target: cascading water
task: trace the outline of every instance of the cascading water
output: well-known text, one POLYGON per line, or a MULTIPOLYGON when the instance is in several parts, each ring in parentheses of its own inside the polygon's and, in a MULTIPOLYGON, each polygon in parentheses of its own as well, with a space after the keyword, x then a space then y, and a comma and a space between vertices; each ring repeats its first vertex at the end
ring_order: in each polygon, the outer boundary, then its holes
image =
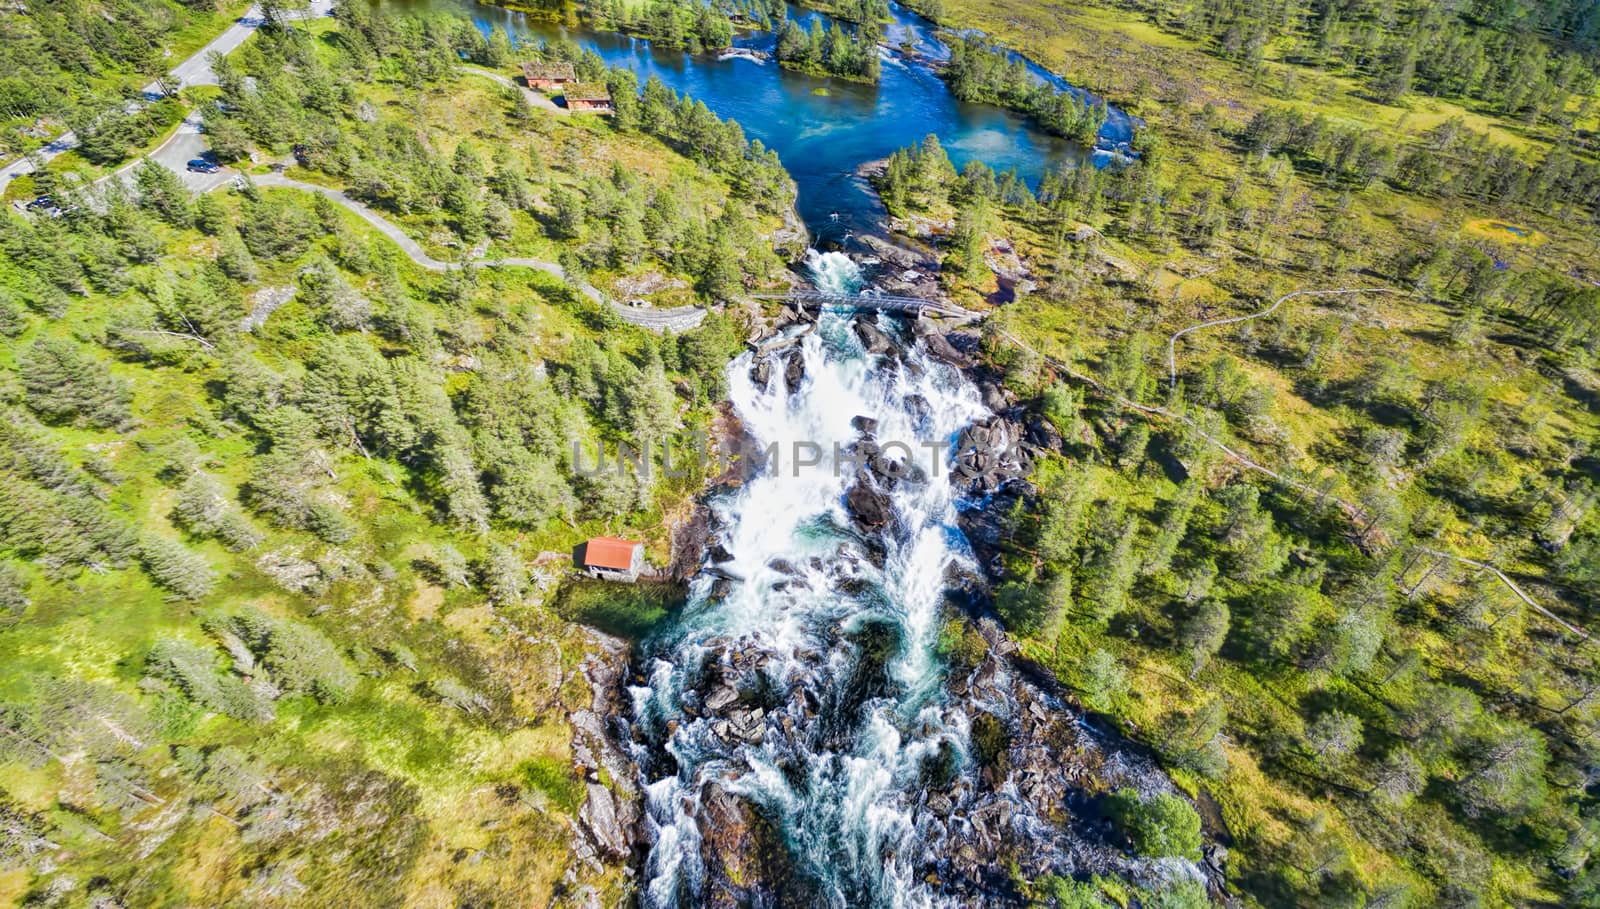
MULTIPOLYGON (((958 496, 945 475, 953 442, 962 428, 989 415, 972 383, 884 317, 875 326, 901 344, 888 354, 868 354, 848 316, 823 314, 815 330, 775 353, 744 355, 730 366, 731 402, 756 448, 778 454, 743 485, 711 502, 718 540, 676 626, 649 644, 642 660, 644 683, 632 688, 634 757, 645 775, 648 851, 641 897, 646 906, 729 905, 928 906, 956 901, 941 878, 965 878, 970 893, 1009 839, 1036 852, 1035 866, 1070 872, 1076 865, 1063 828, 1046 821, 1009 776, 980 779, 970 747, 972 710, 981 707, 1020 722, 1008 670, 995 663, 981 682, 960 681, 963 697, 954 698, 937 645, 950 577, 973 574, 973 558, 957 525, 958 496), (879 524, 864 528, 853 490, 860 485, 881 505, 879 524), (905 446, 897 463, 853 461, 852 454, 889 452, 893 442, 905 446), (961 848, 978 857, 964 870, 956 866, 961 848)), ((857 293, 863 284, 860 268, 843 254, 812 252, 806 258, 815 286, 829 293, 857 293)))

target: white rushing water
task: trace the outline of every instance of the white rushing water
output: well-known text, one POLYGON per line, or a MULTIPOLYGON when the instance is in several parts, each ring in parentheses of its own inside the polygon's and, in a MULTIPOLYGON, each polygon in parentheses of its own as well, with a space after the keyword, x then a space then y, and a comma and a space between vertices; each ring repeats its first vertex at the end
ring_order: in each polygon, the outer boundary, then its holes
MULTIPOLYGON (((804 366, 803 387, 790 395, 781 362, 774 362, 765 385, 752 378, 752 353, 730 366, 731 400, 747 432, 762 448, 777 442, 779 461, 711 505, 728 559, 692 582, 690 602, 673 631, 647 651, 647 684, 632 688, 635 720, 647 741, 637 755, 647 768, 648 854, 642 900, 650 906, 696 905, 707 885, 702 796, 710 782, 755 804, 780 836, 795 873, 810 889, 806 901, 835 906, 920 906, 938 902, 914 872, 925 848, 916 804, 926 766, 942 750, 966 762, 968 732, 965 713, 945 701, 937 643, 948 569, 971 564, 947 475, 948 449, 957 431, 986 413, 973 386, 955 370, 923 354, 908 336, 902 358, 866 355, 846 316, 824 315, 817 329, 797 344, 804 366), (891 493, 897 524, 874 539, 857 534, 843 503, 855 469, 834 456, 862 437, 851 418, 875 418, 878 443, 903 442, 929 475, 927 483, 902 483, 891 493), (759 654, 757 674, 772 686, 756 722, 763 731, 741 738, 727 734, 726 713, 704 708, 708 674, 733 673, 741 655, 759 654), (802 467, 792 458, 795 442, 818 446, 820 463, 802 467)), ((843 254, 811 252, 806 260, 818 289, 832 293, 860 292, 860 269, 843 254)))

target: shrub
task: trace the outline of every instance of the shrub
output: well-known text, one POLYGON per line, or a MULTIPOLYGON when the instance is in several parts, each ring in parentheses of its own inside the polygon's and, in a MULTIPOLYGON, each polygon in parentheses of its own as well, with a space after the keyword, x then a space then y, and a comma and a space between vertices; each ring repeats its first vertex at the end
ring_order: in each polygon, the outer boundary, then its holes
POLYGON ((1128 838, 1139 855, 1150 857, 1177 857, 1195 859, 1200 858, 1201 822, 1196 810, 1182 797, 1168 793, 1159 793, 1146 801, 1133 789, 1123 788, 1112 797, 1111 814, 1118 827, 1128 838))

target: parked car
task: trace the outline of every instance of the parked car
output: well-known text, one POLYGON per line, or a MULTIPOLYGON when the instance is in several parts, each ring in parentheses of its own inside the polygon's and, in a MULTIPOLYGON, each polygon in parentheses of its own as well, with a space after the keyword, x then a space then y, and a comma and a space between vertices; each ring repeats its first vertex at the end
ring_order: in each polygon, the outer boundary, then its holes
POLYGON ((203 158, 191 159, 187 164, 188 171, 197 173, 208 174, 215 173, 220 170, 220 166, 203 158))
POLYGON ((45 215, 52 218, 59 218, 73 210, 69 208, 63 208, 59 205, 48 195, 42 195, 27 203, 24 207, 28 212, 45 215))

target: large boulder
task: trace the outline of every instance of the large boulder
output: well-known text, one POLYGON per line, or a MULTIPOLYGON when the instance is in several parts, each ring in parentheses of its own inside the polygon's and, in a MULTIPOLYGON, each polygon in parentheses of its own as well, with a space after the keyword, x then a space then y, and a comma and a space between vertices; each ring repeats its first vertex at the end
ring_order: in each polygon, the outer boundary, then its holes
POLYGON ((892 352, 895 347, 894 342, 887 335, 868 320, 861 318, 856 318, 853 323, 855 333, 865 349, 870 354, 882 354, 892 352))
POLYGON ((958 434, 953 479, 958 488, 975 495, 990 495, 1011 481, 1026 477, 1032 468, 1032 460, 1024 439, 1026 431, 1021 424, 999 416, 992 416, 985 420, 969 425, 958 434))
POLYGON ((914 331, 922 341, 929 355, 946 363, 961 369, 970 368, 974 363, 968 356, 953 346, 943 333, 925 319, 919 318, 914 324, 914 331))
POLYGON ((879 488, 868 472, 862 471, 857 474, 856 481, 845 495, 845 507, 858 527, 865 532, 878 532, 890 526, 895 518, 892 501, 888 493, 879 488))
POLYGON ((586 799, 579 811, 579 819, 593 843, 609 856, 616 859, 626 858, 630 853, 633 833, 623 825, 617 799, 607 787, 598 782, 588 782, 586 786, 586 799))
POLYGON ((700 814, 697 819, 701 836, 701 857, 707 872, 701 899, 707 907, 729 907, 750 905, 755 896, 750 885, 761 883, 759 845, 757 839, 755 811, 748 801, 713 781, 703 787, 700 794, 700 814))
POLYGON ((1063 448, 1064 442, 1063 438, 1052 422, 1041 414, 1035 412, 1027 415, 1025 419, 1025 437, 1028 442, 1037 448, 1059 454, 1063 448))
POLYGON ((787 355, 784 362, 784 377, 787 390, 792 394, 798 391, 803 383, 805 376, 805 367, 804 358, 799 350, 794 350, 787 355))
POLYGON ((983 404, 989 410, 996 413, 1006 410, 1010 405, 1007 395, 1003 388, 995 382, 987 380, 981 380, 978 385, 983 404))

